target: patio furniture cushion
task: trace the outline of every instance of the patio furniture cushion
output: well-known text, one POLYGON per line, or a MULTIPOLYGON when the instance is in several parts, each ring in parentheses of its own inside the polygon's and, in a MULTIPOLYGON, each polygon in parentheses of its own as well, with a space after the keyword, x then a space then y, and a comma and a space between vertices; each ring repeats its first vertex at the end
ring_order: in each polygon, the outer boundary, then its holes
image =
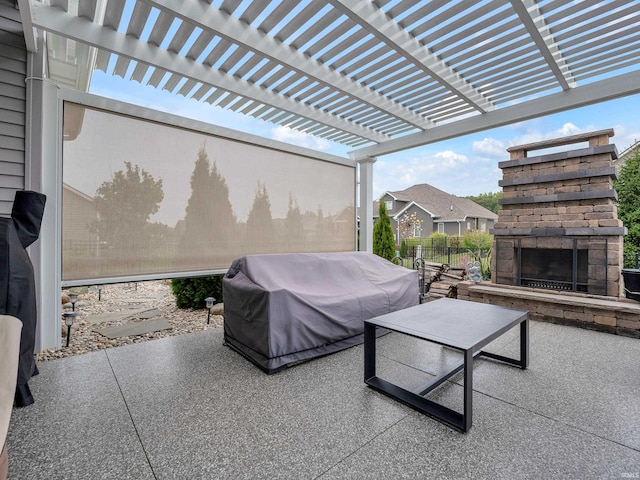
POLYGON ((7 315, 0 315, 0 450, 2 453, 0 456, 0 479, 6 478, 7 474, 7 452, 5 443, 9 425, 15 395, 20 349, 20 341, 22 326, 22 322, 17 318, 7 315))
POLYGON ((364 320, 418 304, 418 272, 397 266, 378 256, 364 252, 342 252, 338 253, 318 253, 251 255, 234 260, 223 280, 224 298, 224 337, 226 343, 269 374, 288 366, 362 343, 363 339, 364 320))

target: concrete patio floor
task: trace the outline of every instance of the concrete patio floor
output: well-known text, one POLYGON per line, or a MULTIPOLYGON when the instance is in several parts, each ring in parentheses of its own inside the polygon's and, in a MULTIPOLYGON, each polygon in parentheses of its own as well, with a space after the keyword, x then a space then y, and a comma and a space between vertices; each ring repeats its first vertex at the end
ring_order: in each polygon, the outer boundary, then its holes
MULTIPOLYGON (((474 371, 474 423, 469 433, 463 435, 364 386, 362 345, 268 376, 223 344, 222 328, 126 346, 43 363, 30 384, 37 403, 24 409, 14 409, 9 432, 9 479, 293 479, 504 478, 561 479, 640 478, 640 340, 558 325, 531 322, 531 366, 525 371, 488 360, 476 360, 474 371)), ((441 366, 459 360, 458 353, 392 332, 378 340, 378 374, 408 387, 420 384, 441 366)), ((461 374, 430 395, 447 405, 462 409, 461 374)), ((489 345, 492 352, 518 356, 518 328, 489 345)))

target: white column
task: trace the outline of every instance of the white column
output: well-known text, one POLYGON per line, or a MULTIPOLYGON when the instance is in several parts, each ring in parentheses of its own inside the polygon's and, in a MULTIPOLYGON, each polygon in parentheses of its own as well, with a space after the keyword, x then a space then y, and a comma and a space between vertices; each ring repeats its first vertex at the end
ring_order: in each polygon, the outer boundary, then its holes
POLYGON ((38 317, 35 351, 39 352, 48 348, 61 349, 61 285, 60 264, 61 172, 59 156, 60 149, 61 127, 59 123, 57 85, 45 78, 45 60, 46 46, 40 37, 38 41, 38 53, 28 53, 27 66, 26 99, 25 166, 25 189, 41 192, 47 196, 45 210, 39 239, 28 249, 34 268, 36 286, 38 317))
POLYGON ((360 198, 359 206, 360 226, 360 250, 373 253, 373 165, 377 159, 374 157, 366 157, 356 160, 359 166, 360 198))

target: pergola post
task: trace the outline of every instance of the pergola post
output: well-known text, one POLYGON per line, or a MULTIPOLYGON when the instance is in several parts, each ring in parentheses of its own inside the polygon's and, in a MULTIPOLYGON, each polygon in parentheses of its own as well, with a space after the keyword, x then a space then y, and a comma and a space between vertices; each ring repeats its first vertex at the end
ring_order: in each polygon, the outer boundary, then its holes
POLYGON ((46 195, 47 199, 39 239, 28 250, 34 267, 37 301, 38 317, 35 352, 49 348, 61 349, 61 311, 60 294, 61 290, 59 234, 60 223, 61 185, 61 170, 59 166, 59 142, 60 130, 58 118, 58 86, 52 81, 46 78, 46 46, 41 38, 38 38, 37 52, 30 52, 27 59, 25 157, 25 189, 37 191, 46 195))
POLYGON ((377 159, 374 157, 365 157, 356 160, 359 166, 359 184, 360 188, 359 207, 359 218, 360 250, 373 253, 373 165, 377 159))

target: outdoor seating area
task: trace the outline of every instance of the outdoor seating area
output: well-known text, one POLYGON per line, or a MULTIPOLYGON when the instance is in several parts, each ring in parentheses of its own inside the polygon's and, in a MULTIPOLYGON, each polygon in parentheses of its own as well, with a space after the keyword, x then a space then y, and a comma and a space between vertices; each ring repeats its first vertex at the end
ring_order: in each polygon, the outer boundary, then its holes
POLYGON ((351 1, 217 0, 174 2, 158 0, 0 0, 0 246, 5 245, 0 277, 0 314, 9 320, 0 331, 0 384, 0 480, 47 479, 514 479, 640 479, 640 306, 624 258, 640 233, 633 231, 640 206, 624 211, 638 196, 624 188, 626 171, 636 171, 639 158, 617 154, 639 130, 635 112, 640 94, 640 2, 634 0, 351 1), (147 281, 166 282, 140 303, 140 297, 103 300, 101 287, 147 281), (446 239, 470 232, 490 235, 490 252, 478 241, 457 256, 446 239), (471 200, 497 182, 493 212, 471 200), (225 315, 210 321, 216 300, 225 315), (427 257, 427 234, 436 256, 427 257), (193 289, 174 286, 195 280, 193 289))
MULTIPOLYGON (((637 478, 640 467, 640 415, 638 363, 640 342, 633 338, 534 321, 530 323, 530 362, 527 370, 507 367, 491 360, 476 359, 473 373, 474 423, 465 435, 366 386, 363 380, 363 344, 268 376, 224 344, 222 327, 39 364, 40 374, 29 382, 37 403, 14 411, 8 437, 10 478, 115 478, 122 479, 213 478, 295 478, 299 479, 368 478, 637 478)), ((412 388, 460 361, 461 353, 395 332, 377 338, 377 372, 405 388, 412 388)), ((428 395, 439 403, 460 411, 462 402, 462 372, 428 395)), ((520 351, 519 330, 517 326, 485 347, 486 351, 517 358, 520 351)))

